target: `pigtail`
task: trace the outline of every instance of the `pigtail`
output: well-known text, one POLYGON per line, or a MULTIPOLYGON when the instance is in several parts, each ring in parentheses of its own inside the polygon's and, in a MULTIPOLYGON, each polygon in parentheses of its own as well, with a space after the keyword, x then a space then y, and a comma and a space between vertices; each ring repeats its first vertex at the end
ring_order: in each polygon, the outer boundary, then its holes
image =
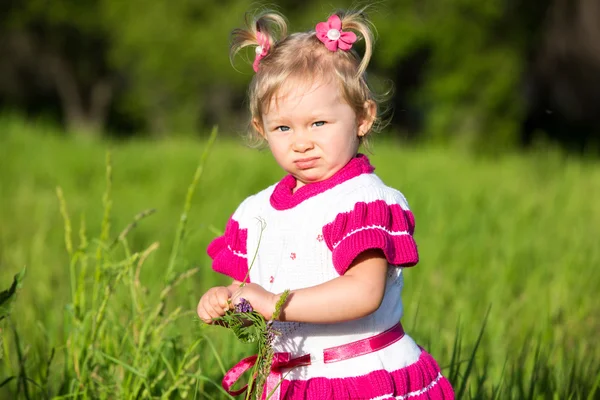
POLYGON ((361 9, 352 11, 340 11, 335 13, 340 17, 342 24, 342 29, 354 31, 360 35, 364 39, 365 45, 365 51, 358 66, 357 75, 362 76, 366 70, 372 56, 373 49, 375 38, 374 34, 375 28, 371 21, 367 17, 365 11, 366 7, 361 9))
MULTIPOLYGON (((254 15, 247 12, 245 21, 246 29, 238 28, 234 29, 231 34, 230 49, 230 60, 232 64, 235 57, 240 50, 248 46, 262 46, 265 50, 260 58, 266 57, 268 49, 273 47, 276 43, 287 36, 287 23, 285 17, 276 11, 264 11, 254 15)), ((255 66, 257 62, 255 59, 255 66)))

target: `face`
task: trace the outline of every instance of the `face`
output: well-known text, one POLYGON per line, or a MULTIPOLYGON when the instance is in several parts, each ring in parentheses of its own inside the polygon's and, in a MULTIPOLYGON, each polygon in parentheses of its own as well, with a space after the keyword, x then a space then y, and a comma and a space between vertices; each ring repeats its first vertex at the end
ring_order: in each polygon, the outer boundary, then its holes
POLYGON ((353 109, 345 102, 336 83, 332 81, 325 83, 317 81, 311 84, 290 85, 277 96, 273 97, 267 113, 262 115, 262 124, 255 120, 254 125, 267 141, 274 158, 281 167, 297 179, 296 189, 308 184, 328 179, 343 167, 356 155, 359 145, 359 137, 367 133, 371 126, 376 107, 372 101, 365 104, 367 118, 359 119, 353 109))

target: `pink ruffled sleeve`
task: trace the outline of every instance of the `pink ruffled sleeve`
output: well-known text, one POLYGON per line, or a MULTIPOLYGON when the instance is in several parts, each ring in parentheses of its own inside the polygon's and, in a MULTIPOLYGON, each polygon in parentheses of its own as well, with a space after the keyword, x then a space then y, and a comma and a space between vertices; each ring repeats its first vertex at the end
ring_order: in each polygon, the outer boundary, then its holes
POLYGON ((338 214, 333 221, 323 227, 323 236, 328 247, 332 252, 333 264, 340 275, 344 274, 357 256, 364 251, 371 249, 381 249, 390 264, 396 266, 413 266, 418 262, 419 258, 416 244, 413 237, 414 229, 414 218, 411 211, 403 208, 398 204, 388 204, 383 200, 378 200, 371 202, 358 202, 351 211, 338 214))
POLYGON ((248 272, 247 251, 247 229, 240 229, 239 223, 232 217, 227 223, 224 235, 216 238, 210 243, 207 249, 207 253, 213 260, 212 267, 215 271, 226 275, 238 281, 244 281, 244 277, 248 283, 250 278, 246 276, 248 272))

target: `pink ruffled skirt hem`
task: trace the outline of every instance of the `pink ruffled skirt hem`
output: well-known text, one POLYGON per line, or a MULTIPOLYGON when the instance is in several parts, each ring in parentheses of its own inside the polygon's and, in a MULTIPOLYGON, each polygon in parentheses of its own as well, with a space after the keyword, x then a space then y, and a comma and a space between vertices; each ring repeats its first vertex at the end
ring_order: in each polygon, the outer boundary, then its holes
POLYGON ((442 400, 454 399, 454 393, 449 381, 441 374, 438 364, 427 352, 423 351, 416 363, 392 372, 381 370, 372 372, 362 376, 338 378, 313 378, 306 380, 284 380, 281 385, 281 398, 288 400, 370 399, 383 400, 442 400))

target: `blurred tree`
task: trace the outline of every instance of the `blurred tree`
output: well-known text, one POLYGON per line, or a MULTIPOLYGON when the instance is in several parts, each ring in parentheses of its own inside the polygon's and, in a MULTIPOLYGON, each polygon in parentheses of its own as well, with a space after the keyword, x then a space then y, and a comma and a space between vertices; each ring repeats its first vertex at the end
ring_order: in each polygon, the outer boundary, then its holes
MULTIPOLYGON (((150 2, 143 0, 103 0, 104 19, 110 27, 109 32, 111 45, 110 56, 112 64, 120 70, 127 72, 125 95, 119 101, 119 107, 129 113, 145 120, 149 129, 155 133, 178 132, 193 132, 208 125, 218 124, 226 130, 241 126, 241 121, 246 112, 245 94, 247 86, 254 73, 250 67, 254 54, 251 50, 246 53, 247 60, 236 59, 233 68, 228 57, 229 35, 232 29, 243 25, 245 13, 258 11, 261 7, 251 0, 228 0, 217 2, 205 0, 192 0, 180 2, 157 0, 150 2)), ((275 6, 269 4, 267 8, 279 10, 291 20, 292 30, 310 29, 311 25, 304 24, 319 7, 312 1, 301 3, 291 0, 282 0, 275 6)), ((333 9, 329 8, 318 15, 322 19, 333 9)))
POLYGON ((170 132, 194 132, 207 123, 226 123, 234 108, 233 101, 238 100, 242 82, 250 78, 235 72, 230 66, 227 52, 229 31, 241 22, 243 14, 250 6, 250 2, 245 0, 230 0, 217 2, 200 0, 175 2, 167 0, 155 0, 151 2, 144 0, 104 0, 103 12, 108 25, 111 44, 110 59, 114 66, 126 72, 126 91, 118 105, 128 113, 144 119, 152 132, 163 134, 170 132))
POLYGON ((426 133, 439 140, 447 141, 456 139, 480 146, 496 148, 514 144, 517 139, 524 112, 524 104, 522 94, 522 77, 525 66, 528 46, 538 40, 539 21, 533 20, 543 18, 547 1, 532 0, 527 2, 498 0, 479 1, 473 0, 435 1, 399 0, 388 4, 389 12, 375 21, 381 36, 376 56, 377 64, 399 77, 404 71, 393 71, 407 60, 416 60, 421 73, 412 72, 419 81, 417 85, 406 84, 412 91, 412 100, 425 115, 423 128, 426 133))
MULTIPOLYGON (((3 0, 0 4, 0 90, 0 103, 12 103, 24 108, 38 103, 47 109, 60 109, 64 123, 71 130, 97 135, 108 125, 116 130, 149 131, 158 134, 193 132, 216 123, 226 130, 241 126, 241 116, 245 115, 244 92, 253 73, 249 65, 237 60, 232 69, 227 53, 229 32, 243 23, 244 12, 258 8, 251 0, 187 0, 183 1, 147 0, 3 0)), ((544 124, 545 108, 562 112, 567 125, 573 121, 593 121, 597 114, 600 40, 597 21, 599 0, 384 0, 373 5, 368 11, 379 33, 370 74, 376 78, 390 78, 397 84, 394 99, 397 128, 425 134, 440 141, 457 141, 495 149, 515 144, 525 119, 526 130, 533 131, 544 124)), ((277 6, 291 20, 291 31, 310 29, 336 7, 344 8, 354 4, 352 0, 337 0, 335 4, 323 5, 314 0, 302 2, 283 0, 277 6)), ((583 140, 589 136, 586 129, 583 140)))
POLYGON ((530 112, 524 126, 524 143, 529 144, 542 135, 555 139, 568 147, 581 151, 591 144, 595 144, 600 149, 600 23, 600 0, 555 0, 549 9, 548 15, 543 24, 544 34, 539 46, 532 51, 532 61, 528 74, 530 83, 527 95, 530 107, 530 112))
POLYGON ((11 94, 17 98, 27 96, 24 92, 34 87, 44 93, 54 89, 61 104, 64 123, 70 130, 88 135, 95 135, 103 130, 115 87, 115 75, 106 62, 106 27, 98 12, 99 0, 91 0, 83 2, 68 0, 55 0, 51 2, 44 0, 4 0, 0 17, 0 34, 3 38, 0 48, 4 56, 0 60, 0 68, 7 72, 4 79, 0 80, 0 89, 11 94))

